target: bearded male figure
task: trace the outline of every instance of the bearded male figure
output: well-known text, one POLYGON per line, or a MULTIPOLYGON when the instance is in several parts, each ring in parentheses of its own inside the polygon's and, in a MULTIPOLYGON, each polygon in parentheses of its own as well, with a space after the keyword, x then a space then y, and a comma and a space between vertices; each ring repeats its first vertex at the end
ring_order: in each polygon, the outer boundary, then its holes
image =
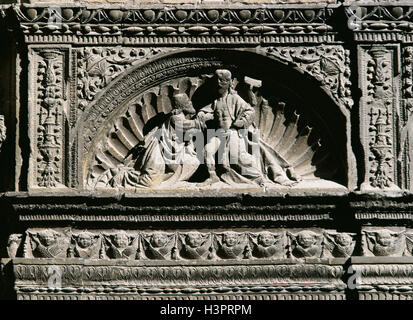
POLYGON ((257 130, 254 125, 255 111, 253 107, 239 96, 237 92, 232 88, 232 75, 230 71, 225 69, 218 69, 215 73, 217 81, 217 98, 210 104, 201 109, 197 116, 201 123, 210 123, 206 128, 215 130, 213 137, 207 129, 207 142, 205 146, 205 160, 209 175, 204 184, 210 184, 222 181, 230 184, 237 183, 255 183, 262 186, 267 182, 274 182, 285 185, 291 185, 300 179, 293 171, 292 167, 261 139, 250 140, 248 136, 257 130), (215 158, 216 154, 223 173, 218 178, 215 158))

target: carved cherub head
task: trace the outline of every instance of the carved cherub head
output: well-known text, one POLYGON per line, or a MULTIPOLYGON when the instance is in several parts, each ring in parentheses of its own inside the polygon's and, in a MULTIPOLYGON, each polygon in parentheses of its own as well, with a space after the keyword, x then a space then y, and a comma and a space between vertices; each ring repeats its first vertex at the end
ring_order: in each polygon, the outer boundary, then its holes
POLYGON ((223 243, 227 244, 226 245, 226 246, 231 247, 235 246, 238 242, 239 238, 237 233, 233 232, 227 232, 223 234, 223 243))
POLYGON ((298 233, 296 237, 297 243, 302 247, 306 249, 309 248, 315 244, 316 244, 317 240, 317 236, 314 232, 308 231, 302 231, 298 233))
POLYGON ((353 241, 353 239, 349 234, 343 233, 340 233, 336 234, 334 238, 335 238, 336 243, 340 245, 345 247, 351 245, 353 241))
POLYGON ((156 232, 154 233, 153 233, 150 239, 150 242, 153 247, 158 248, 165 246, 168 242, 168 237, 165 233, 161 232, 156 232))
POLYGON ((382 246, 385 247, 391 246, 394 243, 398 236, 399 235, 388 230, 380 230, 375 233, 375 238, 377 243, 382 246))
POLYGON ((57 233, 51 230, 44 230, 37 233, 38 238, 42 245, 47 246, 45 247, 51 246, 57 243, 57 233))
POLYGON ((196 248, 202 245, 203 239, 201 233, 197 232, 190 232, 186 234, 185 240, 186 244, 190 246, 192 248, 196 248))
POLYGON ((195 110, 191 101, 188 96, 184 93, 180 93, 173 96, 174 109, 175 113, 178 113, 182 111, 185 114, 190 114, 192 115, 196 113, 196 110, 195 110))
POLYGON ((258 244, 262 245, 264 247, 269 247, 275 244, 276 242, 276 237, 271 233, 267 231, 262 231, 264 232, 260 232, 257 239, 258 240, 258 244))
POLYGON ((77 238, 77 242, 80 247, 84 249, 90 247, 93 243, 93 241, 94 235, 88 232, 83 232, 79 234, 77 238))
POLYGON ((129 237, 127 233, 123 231, 114 235, 113 239, 114 243, 117 248, 126 248, 129 244, 129 237))

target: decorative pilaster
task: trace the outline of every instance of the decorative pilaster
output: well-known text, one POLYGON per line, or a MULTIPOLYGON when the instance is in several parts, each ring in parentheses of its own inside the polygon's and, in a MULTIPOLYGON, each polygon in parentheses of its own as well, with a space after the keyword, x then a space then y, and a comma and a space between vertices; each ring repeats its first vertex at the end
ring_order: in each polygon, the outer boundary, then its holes
POLYGON ((399 180, 397 176, 397 136, 398 134, 396 124, 398 114, 399 104, 398 96, 399 94, 398 85, 396 80, 397 74, 397 48, 393 46, 363 46, 359 47, 359 81, 362 92, 360 103, 361 140, 365 151, 365 176, 363 184, 361 186, 361 190, 365 191, 382 190, 398 190, 399 180))
POLYGON ((33 64, 31 72, 36 77, 31 82, 33 99, 29 99, 30 120, 33 128, 32 137, 32 164, 31 177, 29 187, 34 188, 38 187, 47 188, 54 188, 63 186, 64 181, 63 168, 64 159, 65 111, 66 96, 64 78, 65 60, 66 52, 58 49, 46 48, 34 48, 31 53, 33 64))

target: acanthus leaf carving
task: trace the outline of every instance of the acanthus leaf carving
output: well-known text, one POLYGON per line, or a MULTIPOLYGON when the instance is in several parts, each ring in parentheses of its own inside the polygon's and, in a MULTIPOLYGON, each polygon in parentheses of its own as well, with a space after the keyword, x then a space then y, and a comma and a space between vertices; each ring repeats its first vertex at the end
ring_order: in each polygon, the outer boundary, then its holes
POLYGON ((78 51, 77 60, 77 89, 78 107, 83 111, 99 92, 103 89, 114 79, 120 74, 135 64, 167 50, 173 50, 170 48, 129 48, 119 47, 111 48, 97 47, 92 49, 86 48, 78 51))

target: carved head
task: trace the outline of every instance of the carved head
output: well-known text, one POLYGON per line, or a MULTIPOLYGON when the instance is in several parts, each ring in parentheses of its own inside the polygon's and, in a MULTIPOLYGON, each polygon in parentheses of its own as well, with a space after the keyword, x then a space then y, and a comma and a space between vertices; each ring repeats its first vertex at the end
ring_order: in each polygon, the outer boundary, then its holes
POLYGON ((46 230, 42 231, 37 233, 37 234, 40 241, 43 245, 47 247, 52 245, 56 243, 57 241, 57 233, 54 232, 50 230, 46 230))
POLYGON ((121 248, 126 248, 129 244, 129 236, 125 233, 127 232, 118 232, 113 238, 114 243, 116 247, 121 248))
POLYGON ((218 92, 222 94, 223 93, 228 92, 228 91, 231 87, 232 83, 231 82, 232 75, 230 71, 225 69, 219 69, 215 72, 217 77, 218 91, 218 92))
POLYGON ((162 232, 156 232, 152 234, 151 239, 150 241, 153 247, 162 247, 166 245, 168 241, 168 238, 166 234, 162 232))
POLYGON ((309 248, 315 244, 316 240, 316 234, 310 231, 302 231, 297 234, 297 242, 301 247, 305 248, 309 248))
POLYGON ((79 234, 77 241, 78 245, 82 248, 87 248, 91 246, 93 242, 93 235, 90 233, 87 232, 83 232, 79 234))
POLYGON ((377 232, 376 233, 376 239, 377 243, 384 247, 386 247, 392 245, 395 239, 395 236, 391 231, 387 230, 381 230, 377 232))
POLYGON ((260 233, 259 232, 258 238, 258 240, 257 238, 259 244, 265 247, 268 247, 274 245, 276 241, 275 236, 271 233, 267 231, 265 231, 260 233))
POLYGON ((182 93, 181 94, 177 94, 173 96, 174 107, 177 111, 182 110, 183 113, 186 114, 195 114, 196 112, 191 101, 187 95, 188 94, 182 93))
POLYGON ((349 246, 352 242, 352 237, 349 235, 344 233, 342 234, 337 234, 335 237, 335 239, 336 243, 342 246, 349 246))
POLYGON ((202 237, 201 233, 197 232, 190 232, 186 235, 185 240, 186 244, 193 248, 196 248, 202 245, 203 238, 202 237))
POLYGON ((228 232, 223 234, 223 241, 228 247, 232 247, 236 245, 238 242, 238 234, 234 232, 228 232))

